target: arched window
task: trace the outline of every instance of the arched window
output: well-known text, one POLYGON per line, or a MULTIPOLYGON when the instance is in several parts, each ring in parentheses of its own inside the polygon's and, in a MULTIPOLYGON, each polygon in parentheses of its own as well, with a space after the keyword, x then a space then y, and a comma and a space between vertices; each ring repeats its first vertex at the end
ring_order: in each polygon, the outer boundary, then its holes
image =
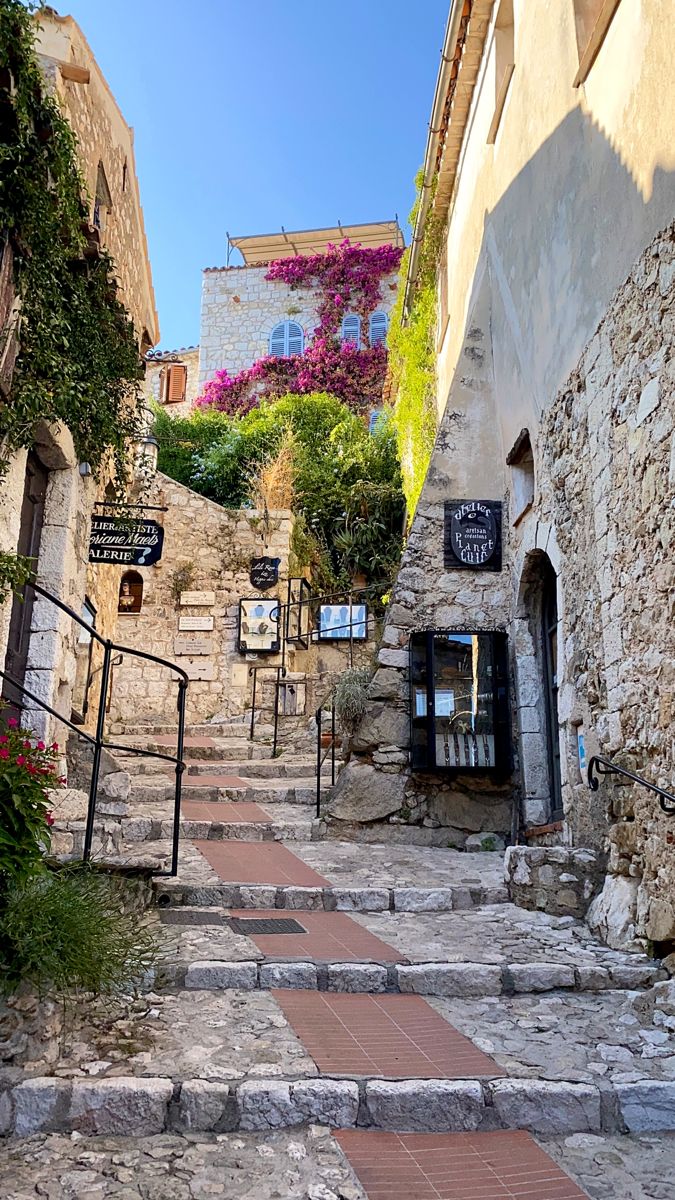
POLYGON ((369 319, 369 341, 371 346, 384 342, 386 339, 388 323, 387 316, 384 312, 373 312, 369 319))
POLYGON ((355 314, 345 314, 342 320, 340 340, 342 345, 349 343, 354 344, 359 350, 361 341, 361 319, 359 315, 355 314))
POLYGON ((136 614, 141 612, 143 592, 143 579, 138 571, 126 571, 121 580, 118 601, 118 612, 122 614, 136 614))
POLYGON ((295 321, 287 320, 276 324, 270 335, 269 348, 270 355, 276 357, 287 357, 301 355, 304 349, 304 336, 302 327, 295 321))

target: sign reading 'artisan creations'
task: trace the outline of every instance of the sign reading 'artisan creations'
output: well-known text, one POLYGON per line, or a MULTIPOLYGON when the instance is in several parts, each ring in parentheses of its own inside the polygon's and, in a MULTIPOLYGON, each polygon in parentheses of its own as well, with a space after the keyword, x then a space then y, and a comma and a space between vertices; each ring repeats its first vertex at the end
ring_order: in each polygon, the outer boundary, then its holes
POLYGON ((255 557, 251 560, 250 573, 249 577, 252 585, 257 591, 267 591, 278 583, 280 559, 267 556, 255 557))
POLYGON ((490 500, 453 500, 445 502, 444 561, 446 569, 490 570, 501 571, 501 527, 502 521, 501 502, 490 500))
POLYGON ((157 562, 161 557, 163 545, 164 529, 155 520, 139 520, 123 518, 116 519, 103 516, 94 516, 92 520, 89 553, 89 562, 125 564, 137 566, 148 566, 157 562))

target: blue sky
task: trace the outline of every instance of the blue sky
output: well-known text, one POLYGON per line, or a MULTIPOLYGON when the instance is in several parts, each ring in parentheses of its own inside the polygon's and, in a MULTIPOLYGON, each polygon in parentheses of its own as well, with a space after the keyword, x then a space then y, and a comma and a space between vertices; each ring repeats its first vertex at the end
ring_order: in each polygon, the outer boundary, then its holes
POLYGON ((58 11, 71 13, 81 26, 129 124, 135 128, 135 147, 163 345, 170 349, 198 342, 201 269, 226 263, 226 230, 233 236, 290 229, 388 219, 397 213, 403 226, 413 199, 413 178, 421 162, 449 0, 340 0, 61 0, 58 11))

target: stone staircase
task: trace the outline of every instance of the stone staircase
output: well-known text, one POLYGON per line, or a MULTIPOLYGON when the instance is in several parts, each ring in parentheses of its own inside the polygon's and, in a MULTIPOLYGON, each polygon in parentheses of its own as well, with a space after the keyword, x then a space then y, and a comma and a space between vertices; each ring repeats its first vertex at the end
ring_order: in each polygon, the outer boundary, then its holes
MULTIPOLYGON (((20 1200, 36 1175, 35 1143, 42 1147, 57 1185, 82 1172, 80 1196, 215 1196, 326 1200, 386 1200, 404 1177, 408 1193, 450 1200, 526 1196, 531 1200, 671 1195, 671 1191, 637 1191, 645 1173, 661 1183, 675 1162, 675 987, 658 964, 645 956, 610 950, 578 920, 522 910, 510 902, 503 880, 503 855, 409 845, 363 844, 326 837, 314 814, 313 759, 298 750, 273 760, 256 745, 252 756, 232 729, 190 732, 183 838, 177 878, 156 878, 150 915, 162 949, 154 975, 118 1017, 83 1012, 51 1061, 36 1052, 7 1079, 0 1106, 4 1129, 21 1139, 20 1200), (130 1158, 147 1191, 126 1191, 114 1172, 130 1158), (261 1174, 260 1159, 274 1161, 276 1170, 261 1174), (156 1180, 158 1160, 174 1174, 156 1180), (72 1137, 83 1150, 74 1165, 72 1137)), ((152 763, 130 754, 124 766, 131 776, 124 844, 163 849, 170 778, 152 763)), ((171 732, 148 730, 160 747, 171 732)), ((137 731, 115 733, 138 747, 137 731)))

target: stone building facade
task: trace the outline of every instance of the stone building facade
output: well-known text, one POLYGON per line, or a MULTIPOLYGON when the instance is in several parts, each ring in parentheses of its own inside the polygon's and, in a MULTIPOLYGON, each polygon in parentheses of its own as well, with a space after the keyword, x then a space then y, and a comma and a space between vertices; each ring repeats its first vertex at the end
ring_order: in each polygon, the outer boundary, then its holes
MULTIPOLYGON (((402 245, 402 236, 397 222, 382 222, 373 224, 237 238, 230 241, 244 259, 244 265, 205 269, 203 276, 200 343, 199 382, 202 387, 219 370, 225 368, 232 376, 270 353, 270 336, 275 326, 287 319, 301 326, 305 346, 310 341, 318 321, 316 309, 317 297, 314 289, 303 287, 295 290, 281 280, 266 280, 268 262, 301 254, 316 254, 325 252, 329 244, 337 245, 346 238, 365 246, 402 245)), ((382 280, 380 310, 388 315, 393 305, 396 291, 396 275, 382 280)))
MULTIPOLYGON (((134 159, 133 132, 125 121, 80 28, 71 17, 60 17, 51 7, 40 10, 37 46, 46 86, 54 90, 75 133, 81 169, 87 189, 91 226, 115 260, 120 298, 132 317, 141 352, 158 342, 159 331, 134 159)), ((15 454, 0 484, 0 547, 14 553, 22 540, 22 517, 35 501, 43 513, 34 536, 37 582, 79 612, 87 598, 100 632, 110 635, 115 623, 120 570, 114 566, 88 567, 90 518, 96 502, 104 496, 104 482, 97 488, 84 464, 79 464, 68 429, 41 422, 37 428, 32 449, 15 454)), ((25 686, 67 718, 82 696, 82 663, 86 650, 70 618, 39 598, 32 611, 26 657, 20 665, 25 672, 25 686)), ((25 706, 28 722, 36 731, 63 739, 63 729, 28 700, 25 706)), ((0 612, 0 662, 5 663, 10 631, 11 601, 0 612)), ((89 699, 95 700, 95 683, 89 699)))
POLYGON ((190 346, 173 351, 151 351, 146 356, 144 391, 147 403, 165 406, 172 416, 181 417, 188 416, 199 393, 199 346, 190 346))
MULTIPOLYGON (((588 917, 616 945, 647 938, 667 948, 675 938, 675 862, 672 824, 650 791, 604 779, 596 792, 586 785, 586 762, 598 752, 670 791, 674 788, 671 695, 675 656, 672 550, 675 396, 672 360, 674 307, 672 134, 675 127, 675 88, 666 80, 675 38, 666 3, 597 5, 589 27, 587 5, 574 0, 553 6, 477 1, 452 4, 432 116, 416 242, 432 212, 445 226, 439 265, 436 345, 438 436, 390 605, 369 704, 332 806, 336 816, 439 821, 463 841, 471 824, 527 843, 513 860, 521 890, 527 886, 527 853, 534 853, 533 885, 552 841, 587 852, 551 871, 557 887, 589 900, 605 880, 588 917), (508 638, 512 772, 506 777, 458 770, 427 777, 410 769, 409 640, 420 627, 441 631, 504 631, 508 638), (498 571, 447 568, 447 500, 502 504, 502 560, 498 571), (585 860, 591 867, 587 889, 579 886, 585 860), (373 812, 372 797, 389 797, 373 812), (467 794, 474 808, 467 822, 467 794)), ((417 261, 412 252, 406 303, 414 297, 417 261)), ((549 904, 543 883, 534 904, 549 904)))

